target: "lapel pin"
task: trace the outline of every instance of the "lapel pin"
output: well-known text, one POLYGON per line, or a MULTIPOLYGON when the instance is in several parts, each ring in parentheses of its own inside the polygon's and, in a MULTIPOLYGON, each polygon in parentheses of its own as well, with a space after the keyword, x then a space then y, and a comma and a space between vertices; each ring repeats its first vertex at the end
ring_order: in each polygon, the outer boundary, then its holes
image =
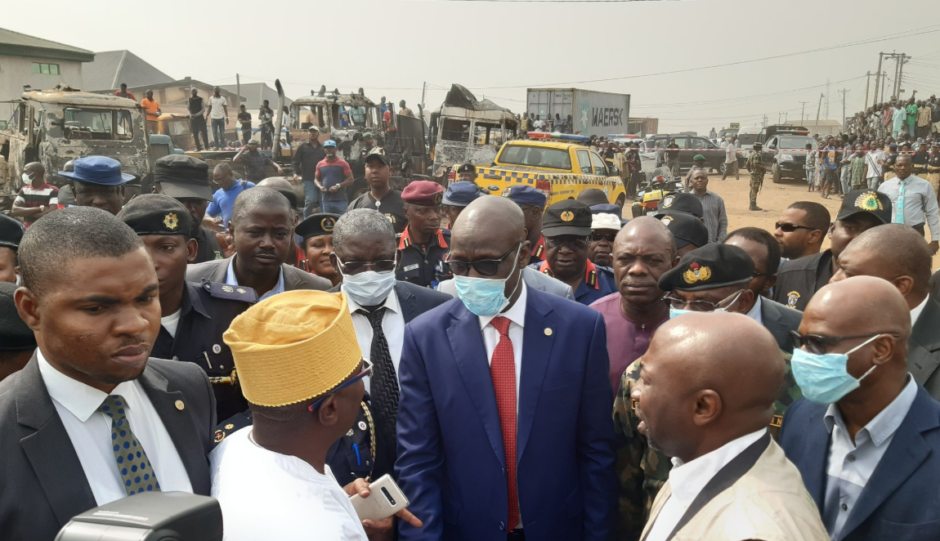
POLYGON ((366 430, 367 427, 365 422, 363 421, 359 421, 358 426, 360 430, 366 430))
POLYGON ((547 336, 551 336, 553 334, 553 330, 550 328, 545 328, 544 330, 544 334, 547 336))
POLYGON ((222 353, 221 352, 221 346, 217 344, 214 344, 212 347, 212 351, 216 354, 222 353))
POLYGON ((180 410, 180 411, 184 410, 185 406, 183 401, 181 400, 177 400, 176 402, 175 400, 175 405, 176 409, 180 410))

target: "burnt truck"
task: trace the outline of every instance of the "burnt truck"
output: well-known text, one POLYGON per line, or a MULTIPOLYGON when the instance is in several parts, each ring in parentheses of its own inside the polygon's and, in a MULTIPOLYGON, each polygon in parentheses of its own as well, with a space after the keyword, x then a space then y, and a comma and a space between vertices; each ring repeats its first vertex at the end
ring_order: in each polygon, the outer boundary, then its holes
POLYGON ((384 148, 392 168, 392 185, 399 189, 412 180, 429 178, 430 161, 427 155, 425 123, 419 118, 393 116, 394 121, 387 124, 383 118, 383 109, 364 95, 362 89, 355 93, 343 94, 336 90, 329 92, 322 86, 319 92, 295 100, 291 103, 288 130, 291 136, 291 153, 310 137, 308 130, 312 125, 318 128, 320 142, 331 139, 336 142, 340 156, 352 166, 356 177, 355 184, 350 187, 350 196, 358 195, 368 189, 358 163, 362 149, 363 134, 372 133, 376 146, 384 148))
POLYGON ((46 170, 47 181, 57 185, 65 181, 55 173, 63 169, 67 161, 93 155, 108 156, 121 162, 122 172, 134 175, 137 181, 143 180, 150 172, 149 138, 145 130, 144 116, 137 103, 129 99, 106 95, 87 93, 66 87, 52 90, 24 92, 15 105, 13 114, 0 134, 0 153, 7 161, 6 176, 0 179, 0 208, 9 208, 17 192, 22 185, 21 175, 26 164, 36 161, 40 162, 46 170))
POLYGON ((503 108, 489 100, 479 100, 466 88, 458 84, 453 84, 440 108, 431 113, 430 122, 431 138, 431 154, 433 158, 432 173, 433 177, 440 182, 454 179, 455 167, 468 163, 478 166, 488 166, 492 165, 499 149, 505 142, 516 139, 518 135, 518 120, 509 109, 503 108))

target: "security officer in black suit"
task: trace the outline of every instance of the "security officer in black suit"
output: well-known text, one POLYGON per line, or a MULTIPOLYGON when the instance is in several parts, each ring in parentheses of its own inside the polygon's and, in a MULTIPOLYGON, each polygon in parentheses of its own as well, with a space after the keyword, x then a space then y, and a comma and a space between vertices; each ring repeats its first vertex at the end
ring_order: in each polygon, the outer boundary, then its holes
POLYGON ((450 231, 441 229, 443 190, 440 184, 430 181, 414 181, 406 187, 401 196, 405 204, 404 212, 409 223, 399 239, 399 249, 397 279, 424 287, 435 288, 438 283, 453 277, 448 265, 449 253, 450 231))
POLYGON ((213 199, 213 191, 209 184, 209 170, 206 162, 187 155, 172 154, 157 159, 154 165, 154 180, 160 192, 176 199, 186 207, 192 217, 192 238, 197 242, 197 254, 192 263, 200 263, 211 260, 224 259, 224 254, 216 238, 216 233, 203 227, 202 223, 208 205, 213 199))
POLYGON ((218 419, 225 419, 246 410, 248 406, 238 385, 232 354, 222 338, 233 319, 259 299, 254 289, 210 282, 197 283, 185 281, 186 265, 196 254, 196 242, 191 236, 193 218, 181 203, 166 195, 155 194, 138 196, 129 202, 117 216, 136 232, 147 247, 154 262, 160 286, 161 328, 151 353, 153 357, 196 363, 208 374, 216 396, 218 419))

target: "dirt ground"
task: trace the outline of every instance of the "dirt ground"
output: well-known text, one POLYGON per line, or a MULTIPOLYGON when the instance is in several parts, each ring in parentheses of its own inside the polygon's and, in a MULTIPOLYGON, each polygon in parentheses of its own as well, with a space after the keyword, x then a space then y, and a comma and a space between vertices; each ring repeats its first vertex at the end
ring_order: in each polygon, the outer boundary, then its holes
MULTIPOLYGON (((730 177, 722 182, 720 174, 710 174, 708 189, 719 195, 724 199, 728 216, 728 231, 747 226, 759 227, 773 232, 775 222, 779 219, 783 211, 793 202, 802 200, 819 202, 829 210, 834 221, 843 200, 834 194, 830 199, 823 199, 818 192, 807 192, 807 184, 800 180, 784 180, 779 184, 773 184, 770 175, 766 175, 762 191, 758 196, 757 205, 764 210, 757 212, 749 211, 749 175, 743 170, 739 181, 730 177)), ((934 255, 932 266, 936 270, 940 265, 940 255, 934 255)), ((823 245, 823 249, 828 248, 828 238, 823 245)))

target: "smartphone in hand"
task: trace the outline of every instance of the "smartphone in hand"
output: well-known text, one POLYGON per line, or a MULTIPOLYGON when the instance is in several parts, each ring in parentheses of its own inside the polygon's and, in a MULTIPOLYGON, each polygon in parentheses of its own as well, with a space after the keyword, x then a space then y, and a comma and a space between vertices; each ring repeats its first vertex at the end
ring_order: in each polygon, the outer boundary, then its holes
POLYGON ((370 496, 364 498, 356 494, 351 497, 351 502, 361 520, 371 520, 375 521, 387 518, 406 508, 410 503, 392 477, 387 473, 369 485, 370 496))

